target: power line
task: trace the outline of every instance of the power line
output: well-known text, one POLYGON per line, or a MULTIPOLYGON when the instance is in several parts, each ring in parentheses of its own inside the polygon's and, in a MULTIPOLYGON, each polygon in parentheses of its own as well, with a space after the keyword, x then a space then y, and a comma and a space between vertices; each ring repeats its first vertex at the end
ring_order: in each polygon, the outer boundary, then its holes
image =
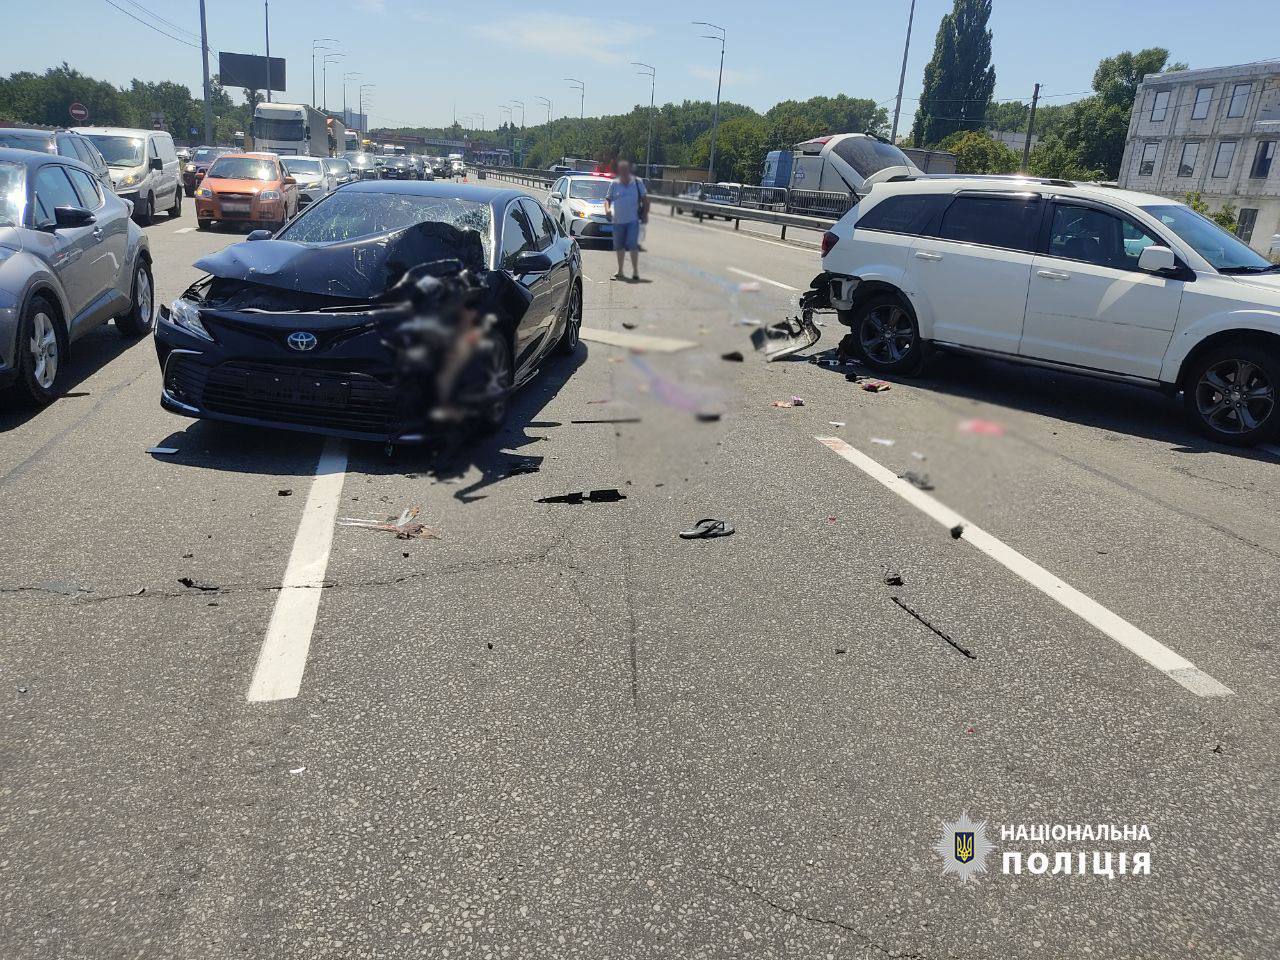
POLYGON ((192 43, 180 37, 167 32, 160 27, 152 23, 141 18, 125 8, 120 6, 112 0, 103 0, 110 6, 139 23, 170 39, 188 46, 199 51, 200 47, 199 43, 192 43))
POLYGON ((199 43, 199 35, 178 25, 162 17, 135 0, 124 0, 131 6, 137 9, 147 16, 175 30, 179 33, 185 35, 195 42, 199 43))

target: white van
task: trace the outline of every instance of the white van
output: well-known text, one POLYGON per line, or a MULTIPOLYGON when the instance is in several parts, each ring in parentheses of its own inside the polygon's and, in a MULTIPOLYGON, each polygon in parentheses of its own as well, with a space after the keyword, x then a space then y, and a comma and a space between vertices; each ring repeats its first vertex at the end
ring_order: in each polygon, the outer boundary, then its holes
POLYGON ((165 210, 173 218, 181 216, 183 192, 180 174, 180 165, 172 137, 167 131, 104 127, 79 127, 73 129, 91 141, 106 160, 117 195, 132 202, 134 219, 142 225, 150 224, 156 211, 165 210))

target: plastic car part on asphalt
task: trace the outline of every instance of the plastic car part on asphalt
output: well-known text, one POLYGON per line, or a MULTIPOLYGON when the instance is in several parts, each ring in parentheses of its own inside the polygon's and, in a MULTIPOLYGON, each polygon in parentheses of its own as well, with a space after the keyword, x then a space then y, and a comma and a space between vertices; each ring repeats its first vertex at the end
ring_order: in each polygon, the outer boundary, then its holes
POLYGON ((382 520, 344 517, 337 520, 338 525, 357 527, 394 533, 397 539, 440 539, 437 532, 416 520, 422 507, 415 505, 405 509, 398 518, 389 518, 382 520))

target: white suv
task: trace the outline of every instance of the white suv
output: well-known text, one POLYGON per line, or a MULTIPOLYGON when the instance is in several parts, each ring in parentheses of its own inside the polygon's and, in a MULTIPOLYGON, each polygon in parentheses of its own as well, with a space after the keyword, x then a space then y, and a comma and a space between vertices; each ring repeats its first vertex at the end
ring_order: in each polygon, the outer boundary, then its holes
POLYGON ((1009 359, 1157 387, 1172 395, 1182 390, 1188 414, 1201 433, 1224 443, 1251 446, 1280 433, 1280 269, 1188 206, 1160 197, 1065 181, 1002 177, 937 177, 894 180, 877 184, 822 238, 823 269, 808 300, 812 306, 834 308, 853 334, 854 351, 873 368, 898 374, 915 374, 931 348, 1009 359))

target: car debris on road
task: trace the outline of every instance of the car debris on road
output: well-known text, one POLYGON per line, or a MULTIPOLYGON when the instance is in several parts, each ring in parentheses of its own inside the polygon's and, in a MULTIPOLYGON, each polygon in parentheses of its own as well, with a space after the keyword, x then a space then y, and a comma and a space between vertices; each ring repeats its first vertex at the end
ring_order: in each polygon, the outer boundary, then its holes
POLYGON ((337 520, 338 525, 363 528, 394 533, 397 539, 441 539, 435 531, 417 520, 421 508, 418 504, 406 508, 397 518, 390 517, 381 521, 368 519, 344 517, 337 520))

